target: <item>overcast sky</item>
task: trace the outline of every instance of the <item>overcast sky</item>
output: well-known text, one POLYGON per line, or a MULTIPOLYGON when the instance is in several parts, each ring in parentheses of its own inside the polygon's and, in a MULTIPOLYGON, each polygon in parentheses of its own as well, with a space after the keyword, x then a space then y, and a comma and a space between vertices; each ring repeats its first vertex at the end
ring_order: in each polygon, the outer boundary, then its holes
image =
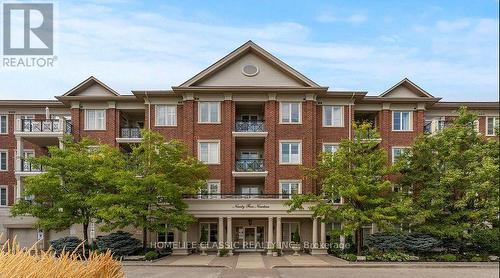
POLYGON ((248 40, 252 40, 316 82, 333 90, 368 90, 370 95, 379 94, 406 76, 432 94, 450 101, 498 101, 499 85, 499 33, 498 0, 466 1, 294 1, 193 1, 188 0, 150 2, 119 0, 101 1, 55 1, 55 54, 58 59, 54 68, 12 70, 0 67, 0 99, 50 99, 65 92, 92 74, 122 94, 127 94, 136 89, 168 89, 183 82, 248 40))

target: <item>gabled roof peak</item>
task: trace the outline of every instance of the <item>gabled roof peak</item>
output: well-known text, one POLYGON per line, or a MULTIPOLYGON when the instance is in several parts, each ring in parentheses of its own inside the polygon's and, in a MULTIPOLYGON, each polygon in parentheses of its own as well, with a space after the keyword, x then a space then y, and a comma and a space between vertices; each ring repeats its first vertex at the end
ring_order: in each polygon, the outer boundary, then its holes
POLYGON ((93 85, 96 84, 100 86, 113 95, 118 96, 120 96, 120 94, 101 81, 92 75, 65 93, 61 96, 74 96, 93 85))
POLYGON ((418 97, 434 98, 434 96, 429 93, 410 80, 410 79, 406 77, 391 87, 381 94, 380 93, 379 97, 387 97, 387 98, 391 97, 390 94, 400 87, 403 86, 409 90, 418 97))

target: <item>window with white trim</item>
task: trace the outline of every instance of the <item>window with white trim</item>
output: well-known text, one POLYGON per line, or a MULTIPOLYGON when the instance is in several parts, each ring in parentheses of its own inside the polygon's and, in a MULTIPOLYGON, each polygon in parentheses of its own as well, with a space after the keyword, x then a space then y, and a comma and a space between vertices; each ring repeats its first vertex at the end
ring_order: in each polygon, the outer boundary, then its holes
POLYGON ((301 103, 299 102, 280 102, 280 123, 288 124, 301 123, 301 103))
POLYGON ((337 150, 339 146, 338 144, 334 143, 323 143, 323 152, 328 153, 335 153, 337 150))
POLYGON ((6 150, 0 150, 0 171, 7 171, 8 169, 8 151, 6 150))
POLYGON ((336 106, 326 105, 324 106, 323 107, 323 126, 326 127, 344 127, 343 106, 336 106))
POLYGON ((7 206, 8 204, 8 193, 7 188, 6 186, 2 186, 1 188, 0 186, 0 206, 7 206))
POLYGON ((198 122, 201 123, 220 123, 220 102, 198 102, 198 122))
POLYGON ((411 131, 412 129, 412 112, 410 111, 393 111, 392 115, 393 117, 392 126, 392 130, 395 131, 411 131))
POLYGON ((286 141, 284 142, 280 142, 280 164, 301 164, 301 141, 286 141))
POLYGON ((155 108, 155 125, 158 126, 176 126, 177 124, 177 106, 175 105, 156 105, 155 108))
POLYGON ((200 196, 198 196, 202 199, 208 199, 219 198, 220 196, 220 181, 208 181, 205 185, 205 186, 200 189, 200 196))
POLYGON ((200 232, 199 230, 200 237, 203 230, 205 230, 207 233, 207 238, 209 243, 213 243, 218 242, 218 223, 214 222, 201 222, 200 225, 200 232))
MULTIPOLYGON (((331 232, 335 231, 337 232, 341 230, 342 228, 342 223, 340 222, 333 222, 329 223, 326 223, 326 230, 331 232)), ((332 238, 332 236, 330 232, 328 232, 326 235, 326 242, 329 243, 339 243, 340 241, 340 237, 332 238)))
POLYGON ((290 198, 295 194, 301 194, 301 182, 299 181, 280 181, 279 186, 280 184, 280 198, 290 198))
POLYGON ((409 147, 393 147, 392 150, 392 163, 394 164, 398 161, 400 157, 406 153, 409 149, 409 147))
POLYGON ((497 135, 496 134, 496 130, 494 130, 499 128, 499 117, 487 117, 486 122, 486 135, 491 136, 497 135))
POLYGON ((199 141, 198 146, 198 159, 202 162, 206 164, 219 164, 220 162, 220 142, 218 141, 199 141))
POLYGON ((8 115, 0 115, 0 134, 7 134, 8 132, 8 115))
POLYGON ((299 222, 283 222, 282 225, 282 241, 285 242, 291 242, 293 239, 295 232, 299 231, 298 232, 300 236, 300 226, 299 222))
POLYGON ((106 128, 106 118, 105 113, 106 115, 106 110, 104 109, 86 109, 85 112, 85 130, 105 130, 106 128))

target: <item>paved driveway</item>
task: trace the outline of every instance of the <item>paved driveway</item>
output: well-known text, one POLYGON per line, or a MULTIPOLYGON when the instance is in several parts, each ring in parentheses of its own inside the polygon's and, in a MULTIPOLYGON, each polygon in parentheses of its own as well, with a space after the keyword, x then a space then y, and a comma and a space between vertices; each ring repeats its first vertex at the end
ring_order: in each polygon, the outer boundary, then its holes
POLYGON ((499 268, 393 268, 293 268, 261 269, 235 269, 208 267, 183 267, 161 266, 125 266, 124 268, 127 278, 139 277, 142 278, 148 277, 155 278, 165 277, 186 278, 213 278, 217 277, 230 278, 250 277, 255 278, 272 278, 276 277, 283 278, 325 278, 329 277, 356 278, 375 278, 379 277, 390 278, 399 278, 403 277, 408 278, 464 278, 468 277, 479 278, 489 278, 498 277, 499 268))

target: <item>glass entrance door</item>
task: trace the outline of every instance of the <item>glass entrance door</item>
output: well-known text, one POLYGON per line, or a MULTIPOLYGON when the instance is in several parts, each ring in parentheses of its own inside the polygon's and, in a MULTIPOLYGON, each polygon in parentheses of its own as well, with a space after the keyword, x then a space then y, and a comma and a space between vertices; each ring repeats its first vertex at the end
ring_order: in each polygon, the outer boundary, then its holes
POLYGON ((256 249, 256 236, 257 234, 256 227, 245 227, 244 230, 244 236, 243 249, 256 249))

